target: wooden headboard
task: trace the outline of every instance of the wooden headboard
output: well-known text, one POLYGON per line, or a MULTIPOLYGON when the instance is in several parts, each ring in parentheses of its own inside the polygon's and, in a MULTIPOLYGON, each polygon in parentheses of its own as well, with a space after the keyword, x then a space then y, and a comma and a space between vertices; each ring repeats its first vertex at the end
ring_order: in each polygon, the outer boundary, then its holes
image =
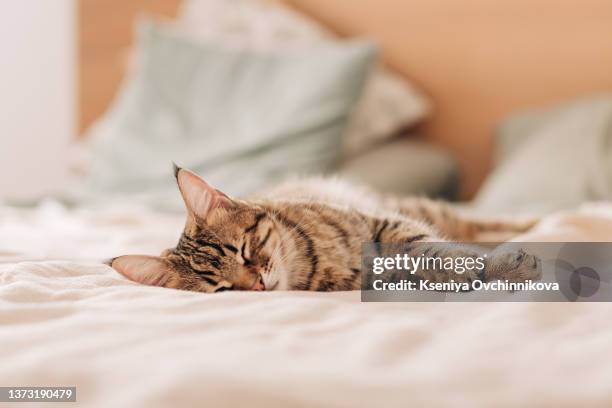
MULTIPOLYGON (((612 91, 612 1, 607 0, 334 0, 284 0, 291 5, 316 18, 342 35, 367 35, 377 40, 382 47, 384 58, 388 64, 418 84, 432 99, 436 112, 419 130, 423 137, 452 151, 460 161, 463 174, 462 187, 463 198, 469 198, 475 191, 490 169, 495 124, 506 115, 516 110, 555 102, 595 92, 612 91)), ((103 0, 81 0, 81 129, 103 110, 114 93, 123 70, 110 67, 109 58, 125 48, 131 38, 130 23, 138 9, 172 16, 180 0, 127 0, 109 3, 103 0)))
POLYGON ((80 134, 100 115, 104 112, 114 97, 128 66, 130 46, 134 38, 134 23, 138 15, 142 13, 158 16, 169 17, 175 16, 181 0, 122 0, 118 1, 98 0, 78 0, 79 82, 79 121, 78 128, 80 134))

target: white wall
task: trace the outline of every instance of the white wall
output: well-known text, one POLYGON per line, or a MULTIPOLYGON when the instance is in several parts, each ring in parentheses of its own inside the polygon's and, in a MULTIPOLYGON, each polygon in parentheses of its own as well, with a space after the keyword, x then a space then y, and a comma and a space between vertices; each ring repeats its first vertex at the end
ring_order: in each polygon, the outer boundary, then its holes
POLYGON ((66 183, 67 144, 74 137, 76 126, 75 92, 76 82, 76 9, 75 0, 7 0, 0 5, 0 198, 30 198, 58 190, 66 183))

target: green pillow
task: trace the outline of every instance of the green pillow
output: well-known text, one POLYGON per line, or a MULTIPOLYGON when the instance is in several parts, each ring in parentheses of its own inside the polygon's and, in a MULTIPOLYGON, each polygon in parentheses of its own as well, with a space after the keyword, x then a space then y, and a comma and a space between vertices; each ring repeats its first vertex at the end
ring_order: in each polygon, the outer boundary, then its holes
POLYGON ((260 188, 289 174, 320 172, 331 167, 340 155, 342 138, 351 112, 359 97, 376 53, 373 44, 359 41, 339 42, 307 50, 274 52, 249 51, 195 43, 150 22, 140 26, 138 67, 128 79, 111 109, 91 130, 90 155, 92 160, 88 178, 89 189, 99 192, 138 192, 174 186, 171 174, 171 161, 199 172, 213 184, 232 194, 243 194, 260 188))
POLYGON ((601 96, 582 100, 546 110, 533 111, 511 117, 500 127, 501 147, 502 154, 498 154, 498 165, 485 182, 474 201, 478 209, 502 212, 545 212, 576 207, 583 202, 591 200, 612 200, 612 97, 601 96))

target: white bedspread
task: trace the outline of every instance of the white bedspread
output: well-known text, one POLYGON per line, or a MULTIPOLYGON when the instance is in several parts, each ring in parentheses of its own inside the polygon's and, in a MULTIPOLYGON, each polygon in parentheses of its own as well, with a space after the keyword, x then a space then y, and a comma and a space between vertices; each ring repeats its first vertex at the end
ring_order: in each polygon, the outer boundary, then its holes
MULTIPOLYGON (((359 293, 302 293, 298 292, 201 294, 135 285, 95 260, 128 252, 156 253, 177 240, 183 217, 157 214, 137 208, 122 207, 101 211, 68 211, 50 202, 34 211, 0 209, 0 386, 50 385, 77 386, 78 403, 65 406, 110 407, 214 406, 285 407, 318 406, 344 407, 397 406, 567 407, 612 406, 612 304, 452 303, 365 304, 359 301, 359 293), (40 261, 53 258, 72 261, 40 261)), ((526 240, 612 240, 612 206, 599 205, 547 218, 526 240)))

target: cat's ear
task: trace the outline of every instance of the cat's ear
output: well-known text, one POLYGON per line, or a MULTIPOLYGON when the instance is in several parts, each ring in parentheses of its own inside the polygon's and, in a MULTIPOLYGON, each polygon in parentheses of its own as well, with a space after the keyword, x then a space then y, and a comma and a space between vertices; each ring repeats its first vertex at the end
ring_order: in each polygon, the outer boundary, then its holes
POLYGON ((156 256, 138 255, 126 255, 112 259, 109 263, 111 267, 129 279, 135 282, 147 285, 156 286, 166 286, 172 279, 175 275, 175 273, 164 259, 156 256))
POLYGON ((211 186, 199 176, 188 170, 180 168, 174 164, 174 174, 176 178, 178 186, 186 206, 189 212, 201 219, 206 219, 212 210, 219 208, 229 208, 234 205, 231 199, 221 192, 211 186))

